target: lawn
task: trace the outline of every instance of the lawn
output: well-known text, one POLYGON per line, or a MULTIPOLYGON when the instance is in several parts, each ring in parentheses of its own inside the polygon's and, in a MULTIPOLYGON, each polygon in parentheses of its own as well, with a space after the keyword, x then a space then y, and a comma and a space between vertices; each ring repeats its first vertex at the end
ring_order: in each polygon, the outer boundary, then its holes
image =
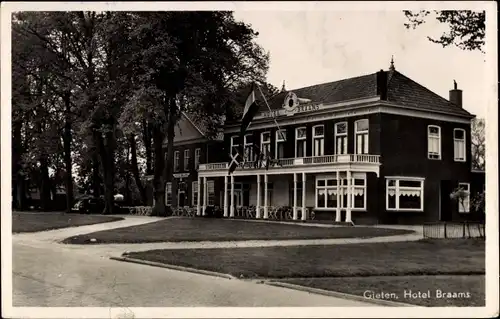
POLYGON ((230 274, 237 277, 254 278, 286 278, 319 277, 385 276, 418 275, 437 275, 441 274, 454 275, 484 274, 485 266, 485 256, 484 241, 472 239, 465 240, 456 239, 452 240, 423 240, 412 242, 373 243, 357 244, 275 247, 239 248, 156 250, 130 253, 124 256, 144 260, 177 265, 230 274))
POLYGON ((485 276, 408 276, 392 277, 387 277, 336 278, 305 278, 283 279, 279 281, 305 286, 357 295, 367 298, 379 299, 407 303, 422 306, 436 306, 440 307, 455 306, 480 307, 485 306, 485 276))
POLYGON ((387 229, 366 227, 333 227, 329 228, 297 225, 222 219, 188 218, 173 218, 152 223, 103 231, 67 238, 62 242, 72 244, 92 244, 89 239, 96 238, 95 243, 141 243, 164 242, 199 241, 230 241, 237 240, 302 239, 345 238, 364 238, 408 234, 414 232, 406 230, 387 229))
POLYGON ((58 212, 56 213, 47 213, 43 212, 37 213, 24 213, 12 212, 12 232, 17 233, 36 232, 71 227, 87 225, 123 220, 124 218, 99 215, 64 214, 58 212))

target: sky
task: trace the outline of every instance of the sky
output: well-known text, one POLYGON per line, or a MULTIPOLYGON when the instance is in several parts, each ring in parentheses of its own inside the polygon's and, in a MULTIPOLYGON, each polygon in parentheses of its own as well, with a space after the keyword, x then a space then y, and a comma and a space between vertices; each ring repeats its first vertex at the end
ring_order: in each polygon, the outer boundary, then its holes
POLYGON ((440 45, 428 41, 427 36, 437 38, 447 28, 433 19, 414 30, 404 28, 406 18, 401 11, 244 11, 235 11, 235 19, 249 23, 260 34, 255 41, 270 53, 270 65, 267 81, 280 89, 284 81, 288 90, 377 72, 381 69, 388 70, 393 55, 396 70, 448 100, 449 90, 453 88, 453 80, 457 80, 458 88, 463 90, 463 107, 478 117, 485 117, 487 80, 485 54, 478 52, 464 51, 454 46, 444 48, 440 45))

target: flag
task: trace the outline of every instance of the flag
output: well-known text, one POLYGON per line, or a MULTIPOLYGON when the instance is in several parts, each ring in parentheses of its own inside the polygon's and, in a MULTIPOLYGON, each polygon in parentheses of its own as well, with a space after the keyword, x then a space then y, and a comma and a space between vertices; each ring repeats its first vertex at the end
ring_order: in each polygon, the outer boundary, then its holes
POLYGON ((245 103, 245 105, 242 117, 241 125, 241 129, 240 136, 243 137, 246 131, 253 119, 257 112, 259 108, 259 106, 256 99, 255 84, 254 82, 252 85, 251 91, 245 103))
POLYGON ((230 153, 231 161, 229 165, 229 174, 230 174, 240 165, 240 161, 241 163, 243 157, 241 147, 236 148, 234 146, 230 153), (233 154, 233 150, 237 151, 236 152, 236 154, 233 154))

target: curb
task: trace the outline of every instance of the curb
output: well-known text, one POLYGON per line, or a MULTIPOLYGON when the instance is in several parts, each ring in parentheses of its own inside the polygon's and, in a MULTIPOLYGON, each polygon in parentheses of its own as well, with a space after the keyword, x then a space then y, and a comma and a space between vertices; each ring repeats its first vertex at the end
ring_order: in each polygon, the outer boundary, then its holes
POLYGON ((221 273, 204 270, 197 269, 193 268, 162 263, 142 260, 133 258, 125 257, 110 257, 111 260, 141 264, 150 266, 170 269, 206 275, 224 278, 227 279, 237 279, 237 278, 228 274, 221 273))
POLYGON ((297 290, 339 298, 358 301, 375 304, 383 306, 394 307, 422 307, 420 306, 392 301, 376 299, 371 299, 365 298, 361 296, 339 292, 326 290, 287 283, 274 281, 265 281, 264 283, 268 285, 284 288, 292 289, 297 290))

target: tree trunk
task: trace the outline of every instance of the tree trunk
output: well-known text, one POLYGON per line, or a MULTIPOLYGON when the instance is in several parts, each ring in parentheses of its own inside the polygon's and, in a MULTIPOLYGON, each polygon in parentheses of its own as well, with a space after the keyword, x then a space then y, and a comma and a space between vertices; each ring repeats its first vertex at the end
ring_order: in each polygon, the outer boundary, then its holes
POLYGON ((21 134, 22 122, 18 121, 13 121, 12 130, 12 186, 13 210, 20 209, 22 206, 20 200, 21 197, 19 193, 21 190, 21 184, 23 178, 20 173, 21 168, 20 163, 22 152, 22 138, 21 134))
POLYGON ((48 161, 45 154, 41 156, 40 163, 41 180, 40 195, 40 203, 42 211, 50 211, 51 195, 51 191, 49 174, 48 169, 48 161))
POLYGON ((173 154, 173 143, 175 135, 176 113, 176 106, 174 100, 167 100, 167 104, 165 108, 167 117, 167 144, 166 161, 165 158, 165 154, 163 148, 163 143, 165 136, 156 126, 153 132, 153 136, 155 148, 155 165, 154 178, 155 198, 156 200, 153 212, 165 214, 165 188, 167 182, 172 182, 173 154))
POLYGON ((64 158, 66 173, 65 177, 66 195, 66 212, 70 214, 71 210, 73 201, 73 189, 72 166, 71 150, 72 132, 71 134, 72 125, 70 115, 71 108, 70 101, 70 95, 66 94, 64 97, 66 109, 65 110, 65 124, 63 137, 64 149, 64 158))
POLYGON ((161 129, 156 124, 153 128, 153 141, 155 152, 154 161, 155 159, 154 166, 153 189, 155 202, 152 212, 153 216, 166 216, 165 195, 165 181, 163 175, 163 170, 165 165, 164 156, 163 143, 164 139, 164 135, 161 129))
POLYGON ((95 141, 100 159, 102 171, 104 182, 104 195, 105 205, 104 209, 103 214, 114 214, 114 175, 115 171, 114 156, 115 141, 114 130, 114 126, 110 130, 105 133, 105 137, 103 137, 101 132, 95 129, 93 135, 95 141))
POLYGON ((152 163, 153 159, 152 155, 152 145, 151 141, 152 139, 152 125, 145 120, 143 120, 143 139, 145 147, 146 154, 146 175, 150 175, 153 174, 153 170, 152 163))
POLYGON ((92 156, 92 188, 94 197, 98 198, 101 194, 100 187, 101 189, 101 182, 99 168, 100 163, 97 152, 97 147, 92 156))
POLYGON ((126 154, 125 166, 123 170, 123 173, 125 181, 125 200, 126 206, 131 206, 132 200, 132 194, 130 188, 130 171, 131 167, 130 158, 130 145, 128 145, 126 149, 126 154))
MULTIPOLYGON (((131 157, 131 165, 130 165, 133 176, 140 193, 141 199, 142 204, 145 205, 147 200, 146 191, 142 182, 140 178, 140 175, 138 167, 137 154, 137 149, 135 137, 136 136, 132 135, 129 138, 130 149, 131 157)), ((127 160, 128 162, 128 158, 127 156, 127 160)))

